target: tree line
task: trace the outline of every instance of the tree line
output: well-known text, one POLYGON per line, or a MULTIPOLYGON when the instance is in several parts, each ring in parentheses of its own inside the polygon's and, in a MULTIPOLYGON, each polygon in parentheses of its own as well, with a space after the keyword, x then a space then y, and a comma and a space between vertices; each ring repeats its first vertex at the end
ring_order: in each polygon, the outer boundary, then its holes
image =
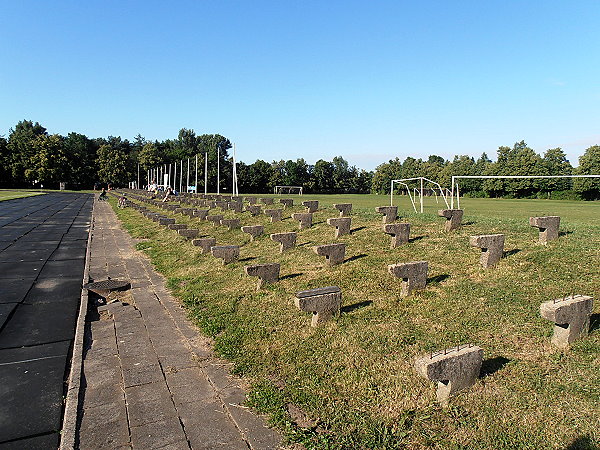
MULTIPOLYGON (((36 187, 57 188, 60 182, 65 182, 69 188, 88 189, 98 183, 126 186, 128 182, 139 179, 145 184, 147 170, 158 166, 173 164, 191 157, 191 171, 195 174, 195 155, 199 155, 199 192, 204 191, 204 156, 208 158, 208 192, 216 192, 217 158, 220 166, 220 191, 227 192, 231 190, 233 161, 229 153, 232 146, 230 140, 219 134, 196 134, 194 130, 181 128, 176 139, 150 141, 139 135, 132 141, 119 137, 93 138, 73 132, 65 136, 48 133, 47 129, 37 122, 23 120, 10 130, 7 138, 0 136, 0 187, 36 187)), ((456 156, 450 161, 433 154, 425 160, 408 157, 402 161, 396 158, 380 165, 373 171, 366 171, 350 165, 343 157, 337 156, 331 161, 320 159, 313 165, 302 159, 267 162, 259 159, 251 164, 237 161, 238 187, 241 193, 270 193, 276 185, 303 186, 305 192, 320 193, 389 193, 391 180, 423 176, 437 182, 444 187, 451 187, 451 175, 547 175, 600 174, 600 146, 589 147, 579 159, 579 167, 573 168, 560 148, 549 149, 541 157, 522 140, 511 147, 503 146, 498 149, 497 161, 492 161, 484 152, 478 159, 465 155, 456 156)), ((462 179, 460 183, 461 194, 472 196, 509 197, 538 197, 600 199, 600 179, 525 179, 513 180, 491 179, 462 179)))

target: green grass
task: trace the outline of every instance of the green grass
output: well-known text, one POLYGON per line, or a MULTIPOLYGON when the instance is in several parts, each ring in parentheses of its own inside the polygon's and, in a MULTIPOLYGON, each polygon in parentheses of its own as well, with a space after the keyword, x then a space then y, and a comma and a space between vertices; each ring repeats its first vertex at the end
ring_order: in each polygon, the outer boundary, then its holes
POLYGON ((44 194, 41 192, 30 191, 16 190, 0 190, 0 201, 10 200, 15 199, 33 196, 40 195, 44 194))
POLYGON ((274 424, 284 431, 290 442, 300 442, 308 448, 568 448, 594 448, 600 444, 599 426, 600 378, 599 364, 600 338, 596 305, 591 335, 563 353, 549 345, 553 325, 539 316, 539 303, 571 293, 592 294, 597 300, 600 275, 600 204, 570 201, 466 199, 460 204, 465 210, 464 227, 451 233, 443 232, 443 219, 435 216, 435 199, 426 199, 426 214, 409 213, 407 197, 399 198, 402 219, 411 223, 411 243, 389 250, 389 237, 381 232, 381 217, 373 207, 389 204, 386 196, 294 196, 295 201, 319 199, 322 207, 314 216, 313 227, 298 234, 297 247, 281 255, 267 233, 298 230, 286 209, 282 223, 269 224, 267 217, 242 214, 242 225, 264 224, 266 234, 251 243, 248 235, 177 215, 177 221, 199 227, 202 234, 216 237, 218 244, 241 244, 240 261, 225 267, 174 233, 149 221, 132 209, 116 210, 132 236, 145 239, 138 247, 150 255, 157 269, 167 276, 171 290, 185 305, 191 317, 206 334, 214 338, 215 351, 235 363, 235 371, 253 382, 248 404, 270 415, 274 424), (469 341, 484 348, 484 375, 473 388, 453 398, 446 409, 435 403, 435 385, 418 376, 412 367, 416 356, 469 341), (318 328, 310 328, 310 316, 294 308, 292 296, 298 290, 338 284, 344 293, 342 314, 318 328), (337 216, 332 203, 353 202, 353 234, 337 240, 347 243, 346 263, 329 269, 312 250, 313 245, 335 242, 333 229, 326 224, 326 218, 337 216), (387 264, 418 260, 429 261, 429 283, 424 291, 402 298, 400 282, 387 273, 387 264), (493 269, 483 270, 478 263, 480 250, 468 246, 469 235, 505 233, 507 256, 493 269), (546 247, 537 243, 537 229, 528 226, 529 215, 561 215, 561 238, 546 247), (280 262, 282 281, 257 292, 256 279, 245 276, 243 265, 265 262, 280 262), (305 427, 297 426, 298 418, 288 414, 289 403, 302 409, 305 427))

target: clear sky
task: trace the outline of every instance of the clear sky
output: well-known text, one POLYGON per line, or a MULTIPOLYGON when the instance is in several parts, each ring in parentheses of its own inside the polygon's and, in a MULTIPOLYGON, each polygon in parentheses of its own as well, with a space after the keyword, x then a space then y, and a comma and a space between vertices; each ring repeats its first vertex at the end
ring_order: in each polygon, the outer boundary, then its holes
POLYGON ((220 133, 236 144, 238 159, 250 163, 259 158, 268 161, 303 157, 310 163, 340 155, 359 168, 372 169, 393 157, 440 155, 448 159, 456 154, 480 155, 483 151, 495 159, 497 147, 524 140, 539 153, 561 146, 574 165, 587 147, 600 143, 600 1, 489 1, 485 0, 393 1, 226 1, 80 1, 0 0, 0 134, 6 134, 20 119, 38 121, 52 133, 80 132, 90 137, 111 136, 133 139, 138 133, 150 140, 174 138, 182 126, 200 133, 220 133))

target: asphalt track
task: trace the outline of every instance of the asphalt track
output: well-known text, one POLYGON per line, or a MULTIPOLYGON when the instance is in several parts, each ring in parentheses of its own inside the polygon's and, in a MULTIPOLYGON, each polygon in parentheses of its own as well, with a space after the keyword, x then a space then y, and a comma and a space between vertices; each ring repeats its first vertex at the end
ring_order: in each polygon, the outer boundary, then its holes
POLYGON ((92 194, 51 194, 0 202, 0 448, 24 448, 57 449, 59 444, 65 386, 67 378, 80 299, 88 235, 94 198, 92 194))

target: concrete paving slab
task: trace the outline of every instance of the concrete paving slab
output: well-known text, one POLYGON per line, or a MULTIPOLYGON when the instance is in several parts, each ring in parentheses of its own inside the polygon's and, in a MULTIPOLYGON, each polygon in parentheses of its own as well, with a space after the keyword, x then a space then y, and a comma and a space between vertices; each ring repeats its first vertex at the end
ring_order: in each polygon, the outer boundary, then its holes
POLYGON ((39 303, 34 305, 22 304, 18 305, 10 319, 0 333, 0 349, 36 345, 73 339, 77 307, 67 302, 56 302, 54 303, 39 303))
POLYGON ((34 279, 38 277, 46 261, 42 260, 40 261, 28 261, 16 263, 17 262, 4 262, 0 263, 0 280, 25 279, 34 279))
POLYGON ((76 308, 80 300, 82 279, 78 277, 52 277, 48 278, 38 278, 33 284, 30 290, 23 300, 23 303, 28 304, 48 303, 59 302, 68 302, 76 308))
POLYGON ((131 436, 131 441, 134 448, 147 449, 162 449, 167 447, 176 449, 189 450, 187 438, 182 428, 178 417, 169 417, 161 421, 130 428, 131 436))
POLYGON ((4 304, 0 304, 0 328, 1 330, 7 320, 12 311, 16 308, 17 304, 18 303, 2 303, 4 304))
POLYGON ((130 427, 136 427, 162 421, 172 418, 178 417, 177 411, 171 399, 171 395, 165 383, 161 381, 157 382, 128 388, 125 391, 130 427))
POLYGON ((52 433, 45 435, 22 439, 10 442, 0 443, 0 449, 5 450, 21 450, 25 449, 30 450, 41 450, 58 448, 59 444, 59 433, 52 433))
POLYGON ((2 282, 2 289, 0 289, 0 304, 5 303, 17 303, 22 302, 30 288, 33 286, 34 280, 32 279, 11 279, 10 282, 2 282))
POLYGON ((70 342, 59 342, 50 344, 24 348, 0 350, 0 413, 0 442, 46 433, 58 432, 60 428, 63 390, 63 383, 70 342))
POLYGON ((84 265, 82 260, 66 260, 52 261, 48 260, 41 271, 39 276, 42 278, 48 278, 52 277, 56 278, 63 277, 79 277, 79 279, 83 279, 83 273, 84 265))

